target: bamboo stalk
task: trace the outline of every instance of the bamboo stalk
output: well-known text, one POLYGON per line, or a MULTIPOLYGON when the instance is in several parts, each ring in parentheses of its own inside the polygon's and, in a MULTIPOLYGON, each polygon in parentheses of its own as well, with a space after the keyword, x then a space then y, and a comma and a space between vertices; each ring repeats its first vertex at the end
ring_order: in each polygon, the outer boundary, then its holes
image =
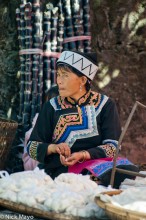
MULTIPOLYGON (((24 75, 25 71, 25 60, 23 56, 20 56, 20 92, 19 96, 20 100, 20 105, 19 112, 18 121, 21 122, 22 118, 23 107, 24 99, 24 79, 25 73, 24 75)), ((20 9, 18 7, 16 10, 16 18, 17 26, 18 34, 19 48, 21 49, 23 47, 21 39, 22 32, 21 31, 20 13, 20 9)))
MULTIPOLYGON (((80 1, 78 0, 72 0, 72 10, 73 24, 74 32, 75 36, 79 36, 83 35, 83 22, 81 14, 80 5, 80 1)), ((76 49, 79 51, 83 52, 84 50, 83 41, 79 41, 81 40, 77 41, 76 42, 76 49)))
MULTIPOLYGON (((65 0, 67 1, 63 1, 63 7, 64 5, 63 9, 65 16, 65 24, 64 37, 67 38, 65 37, 70 37, 74 36, 73 25, 72 20, 71 5, 70 0, 65 0)), ((65 43, 63 46, 65 47, 62 49, 66 50, 71 49, 69 50, 74 50, 76 49, 76 45, 75 42, 68 42, 70 43, 65 43)))
POLYGON ((64 15, 62 9, 62 3, 63 2, 59 1, 58 6, 58 17, 57 32, 57 52, 62 52, 63 48, 63 42, 64 26, 64 15))
MULTIPOLYGON (((25 49, 25 28, 24 13, 24 9, 25 7, 24 2, 23 0, 21 5, 20 3, 20 9, 18 9, 17 8, 16 13, 17 26, 18 32, 19 48, 21 49, 25 49)), ((25 82, 25 55, 21 55, 20 58, 20 96, 19 94, 20 100, 20 106, 18 120, 21 120, 18 122, 21 122, 23 117, 24 105, 24 98, 25 82)))
MULTIPOLYGON (((83 10, 83 23, 84 31, 84 35, 89 36, 91 36, 90 27, 90 9, 89 0, 82 0, 83 10)), ((85 40, 84 43, 84 52, 90 52, 91 50, 91 42, 89 40, 85 40)))
MULTIPOLYGON (((19 116, 21 116, 24 124, 28 125, 33 118, 36 112, 39 112, 42 104, 43 99, 42 95, 50 88, 52 84, 56 83, 56 62, 57 52, 62 52, 63 49, 70 49, 72 50, 77 48, 78 50, 83 51, 82 44, 83 46, 83 41, 79 40, 75 43, 75 42, 71 40, 63 44, 63 38, 68 38, 76 36, 83 35, 82 19, 81 12, 81 0, 69 0, 63 1, 59 0, 58 6, 54 8, 52 4, 50 3, 46 5, 46 11, 44 14, 44 25, 42 25, 43 18, 41 4, 41 0, 21 0, 20 9, 16 12, 17 19, 18 34, 19 44, 20 50, 43 49, 46 54, 43 58, 41 53, 29 53, 29 51, 20 54, 21 70, 20 95, 20 109, 19 116), (44 44, 42 49, 43 34, 43 30, 45 32, 44 39, 44 44)), ((87 14, 88 10, 87 6, 89 2, 84 0, 85 5, 84 10, 84 18, 89 22, 87 14)), ((86 33, 85 34, 90 32, 86 29, 86 33)))
MULTIPOLYGON (((56 7, 52 9, 51 12, 51 52, 56 52, 57 48, 57 31, 58 15, 58 7, 56 7)), ((55 84, 56 82, 56 58, 52 57, 51 58, 51 84, 55 84)))
MULTIPOLYGON (((23 118, 22 120, 24 124, 25 129, 27 129, 29 127, 30 123, 31 105, 31 101, 32 85, 32 77, 31 73, 32 69, 32 55, 30 54, 26 54, 25 57, 26 58, 25 65, 25 82, 24 99, 24 105, 23 118)), ((25 44, 26 49, 31 49, 32 47, 32 22, 31 24, 32 17, 31 19, 32 11, 32 4, 30 3, 26 3, 25 6, 24 16, 25 26, 25 44)))
MULTIPOLYGON (((46 9, 47 9, 44 13, 44 29, 45 35, 44 48, 44 52, 50 52, 51 50, 51 11, 53 8, 53 4, 50 3, 46 5, 46 9)), ((50 57, 44 56, 44 67, 43 71, 45 72, 43 72, 44 78, 44 95, 45 97, 45 93, 50 89, 51 85, 51 64, 50 64, 51 62, 50 57)))
MULTIPOLYGON (((34 54, 33 57, 33 68, 32 72, 33 78, 33 88, 32 97, 31 116, 31 121, 32 121, 37 111, 39 113, 42 105, 42 100, 43 76, 43 58, 41 54, 34 54)), ((32 9, 33 7, 33 48, 38 48, 42 49, 43 32, 42 25, 42 17, 43 19, 42 12, 40 2, 39 0, 33 0, 32 9)))

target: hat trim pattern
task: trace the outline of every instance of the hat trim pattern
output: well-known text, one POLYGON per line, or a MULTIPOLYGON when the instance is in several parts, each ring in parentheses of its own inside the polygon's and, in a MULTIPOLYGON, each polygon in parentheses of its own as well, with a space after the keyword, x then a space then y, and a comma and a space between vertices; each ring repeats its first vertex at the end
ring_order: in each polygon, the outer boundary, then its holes
POLYGON ((98 69, 98 66, 97 66, 87 58, 83 56, 82 55, 75 52, 69 51, 64 51, 63 53, 62 51, 61 57, 58 59, 57 64, 61 63, 65 63, 75 68, 76 69, 84 75, 88 77, 88 78, 92 80, 94 77, 98 69))

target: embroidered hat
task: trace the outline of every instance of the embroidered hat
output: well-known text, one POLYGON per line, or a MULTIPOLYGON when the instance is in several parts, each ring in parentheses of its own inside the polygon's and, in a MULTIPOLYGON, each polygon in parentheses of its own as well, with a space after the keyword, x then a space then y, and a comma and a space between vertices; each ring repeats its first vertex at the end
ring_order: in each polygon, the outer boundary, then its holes
POLYGON ((97 57, 96 53, 85 53, 73 51, 63 51, 61 54, 60 58, 57 61, 57 65, 61 64, 62 63, 67 64, 67 65, 72 67, 87 77, 92 81, 98 69, 97 62, 97 57))

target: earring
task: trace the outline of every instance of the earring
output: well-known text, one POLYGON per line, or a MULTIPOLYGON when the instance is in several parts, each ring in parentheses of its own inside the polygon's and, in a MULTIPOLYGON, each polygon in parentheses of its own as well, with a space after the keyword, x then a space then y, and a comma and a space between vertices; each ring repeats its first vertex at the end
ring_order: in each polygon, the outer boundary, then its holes
POLYGON ((82 85, 80 85, 80 91, 82 91, 82 85))

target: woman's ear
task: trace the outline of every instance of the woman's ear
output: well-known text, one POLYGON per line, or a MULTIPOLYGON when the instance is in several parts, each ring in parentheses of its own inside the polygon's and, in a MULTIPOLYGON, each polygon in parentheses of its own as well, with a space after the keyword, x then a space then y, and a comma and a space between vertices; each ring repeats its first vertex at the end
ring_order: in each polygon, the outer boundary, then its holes
POLYGON ((85 85, 87 81, 87 77, 86 76, 82 76, 81 79, 82 85, 85 85))

